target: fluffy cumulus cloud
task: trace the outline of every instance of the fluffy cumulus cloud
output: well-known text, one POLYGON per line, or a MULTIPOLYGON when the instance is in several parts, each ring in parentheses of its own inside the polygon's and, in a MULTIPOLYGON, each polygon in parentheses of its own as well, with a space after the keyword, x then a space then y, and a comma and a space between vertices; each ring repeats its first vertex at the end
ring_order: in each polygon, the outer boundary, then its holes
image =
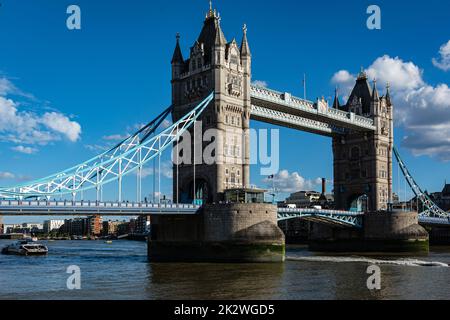
POLYGON ((444 71, 449 71, 450 69, 450 39, 449 41, 441 46, 439 52, 440 57, 438 58, 434 58, 432 59, 433 65, 440 69, 444 71))
POLYGON ((268 86, 268 83, 266 81, 258 80, 254 80, 252 83, 252 85, 260 87, 264 87, 264 88, 268 86))
MULTIPOLYGON (((3 77, 0 80, 0 140, 17 144, 34 145, 45 145, 53 141, 57 141, 64 138, 74 142, 80 138, 81 132, 81 127, 77 122, 73 121, 68 117, 58 112, 47 112, 40 114, 31 111, 23 110, 22 103, 14 98, 24 98, 29 99, 33 97, 28 94, 22 93, 7 79, 3 77)), ((25 150, 30 151, 31 149, 20 148, 16 151, 20 152, 25 150)))
MULTIPOLYGON (((171 161, 166 161, 161 163, 161 170, 160 172, 162 177, 169 179, 173 179, 173 165, 171 161)), ((153 176, 154 172, 152 165, 147 165, 149 166, 143 167, 141 174, 142 178, 146 178, 150 176, 153 176)), ((159 168, 157 164, 156 166, 155 171, 157 175, 159 171, 159 168)), ((137 170, 135 174, 138 174, 137 170)))
POLYGON ((288 170, 281 170, 278 174, 274 175, 273 179, 269 178, 264 179, 263 182, 266 183, 267 187, 272 188, 272 184, 277 191, 285 193, 291 193, 304 190, 314 190, 317 186, 321 184, 321 179, 319 178, 312 180, 308 180, 303 177, 297 172, 290 173, 288 170))
POLYGON ((331 80, 331 81, 334 85, 339 86, 339 91, 344 101, 348 100, 348 96, 355 83, 356 79, 356 77, 352 74, 346 70, 340 70, 334 74, 331 80))
POLYGON ((52 130, 57 133, 64 135, 68 139, 73 142, 77 141, 79 139, 81 132, 81 126, 76 122, 71 120, 66 116, 62 114, 55 112, 45 113, 42 118, 42 123, 48 128, 52 130))
MULTIPOLYGON (((427 84, 423 78, 423 70, 412 62, 404 61, 398 57, 391 57, 386 55, 376 59, 365 71, 370 79, 377 79, 379 84, 385 84, 389 82, 391 87, 391 95, 394 101, 395 124, 403 127, 407 133, 401 142, 403 146, 409 149, 416 155, 429 155, 444 161, 450 161, 450 89, 448 85, 443 83, 435 85, 427 84)), ((353 85, 355 76, 345 70, 341 70, 334 75, 331 81, 349 90, 348 85, 349 79, 353 77, 353 85), (345 78, 347 72, 349 76, 345 78)))

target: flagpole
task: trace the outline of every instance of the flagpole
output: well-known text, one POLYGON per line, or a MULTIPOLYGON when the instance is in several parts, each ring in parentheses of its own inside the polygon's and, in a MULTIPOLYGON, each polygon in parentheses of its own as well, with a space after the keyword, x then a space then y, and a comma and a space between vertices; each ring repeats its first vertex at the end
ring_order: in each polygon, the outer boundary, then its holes
POLYGON ((305 101, 306 99, 306 73, 304 73, 303 82, 304 98, 305 101))

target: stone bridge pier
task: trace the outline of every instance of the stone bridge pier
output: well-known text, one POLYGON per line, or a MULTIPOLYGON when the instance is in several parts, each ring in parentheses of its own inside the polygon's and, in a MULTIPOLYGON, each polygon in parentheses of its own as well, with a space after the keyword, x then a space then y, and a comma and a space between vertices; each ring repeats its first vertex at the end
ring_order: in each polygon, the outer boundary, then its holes
POLYGON ((427 232, 418 222, 418 216, 417 212, 408 212, 402 211, 394 212, 382 211, 366 213, 364 219, 363 228, 359 230, 355 229, 342 228, 338 229, 324 225, 314 224, 310 232, 310 250, 314 251, 333 252, 427 252, 429 248, 429 236, 427 232))

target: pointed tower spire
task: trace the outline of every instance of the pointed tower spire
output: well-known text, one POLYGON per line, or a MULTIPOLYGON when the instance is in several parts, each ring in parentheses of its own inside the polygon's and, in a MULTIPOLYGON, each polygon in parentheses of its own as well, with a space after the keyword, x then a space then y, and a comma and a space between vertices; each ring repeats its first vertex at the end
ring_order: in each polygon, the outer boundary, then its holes
POLYGON ((391 103, 390 90, 390 86, 389 82, 387 82, 386 87, 386 102, 388 106, 389 106, 393 105, 391 103))
POLYGON ((243 26, 243 36, 240 50, 241 52, 241 57, 244 56, 251 56, 247 38, 247 26, 245 23, 243 26))
POLYGON ((215 24, 216 22, 216 28, 215 41, 215 45, 218 46, 222 46, 226 45, 227 41, 221 28, 220 23, 220 18, 217 18, 215 24))
POLYGON ((179 32, 178 34, 177 32, 176 39, 176 45, 171 62, 172 64, 175 63, 183 63, 184 61, 180 46, 179 42, 180 36, 179 32))
POLYGON ((358 78, 356 79, 361 80, 367 80, 367 75, 365 71, 363 66, 361 66, 360 71, 358 75, 358 78))
POLYGON ((209 2, 209 9, 207 13, 205 18, 207 19, 210 18, 215 18, 216 16, 216 12, 215 8, 213 11, 213 7, 212 2, 211 0, 209 2))
POLYGON ((376 82, 377 82, 375 78, 373 81, 372 99, 372 101, 377 102, 379 101, 379 94, 377 89, 376 82))
POLYGON ((336 86, 335 91, 335 96, 333 104, 333 108, 335 109, 339 109, 340 105, 338 93, 338 89, 336 86))

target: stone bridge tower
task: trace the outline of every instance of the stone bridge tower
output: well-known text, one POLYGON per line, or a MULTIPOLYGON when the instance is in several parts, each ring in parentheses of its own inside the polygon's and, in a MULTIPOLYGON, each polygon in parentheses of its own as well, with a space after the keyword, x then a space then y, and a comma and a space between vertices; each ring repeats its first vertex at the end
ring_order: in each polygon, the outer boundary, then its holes
MULTIPOLYGON (((202 29, 198 38, 190 49, 189 57, 184 60, 180 44, 180 38, 177 34, 177 41, 172 60, 172 91, 173 121, 177 121, 212 92, 216 93, 214 100, 207 108, 196 125, 196 150, 195 181, 194 183, 193 144, 190 157, 185 154, 185 150, 179 150, 179 160, 188 158, 192 159, 173 168, 174 184, 174 200, 183 203, 189 203, 196 199, 203 200, 203 203, 210 203, 222 200, 224 191, 228 189, 245 187, 249 185, 249 168, 250 156, 248 135, 250 108, 251 57, 246 32, 246 25, 243 29, 243 37, 240 47, 234 39, 228 43, 220 25, 220 16, 211 6, 205 17, 202 29), (216 160, 205 162, 202 156, 203 152, 216 160), (200 132, 204 133, 207 131, 212 133, 200 138, 200 132)), ((190 132, 193 138, 193 128, 190 132)))
POLYGON ((376 85, 376 80, 371 89, 365 72, 361 71, 346 105, 340 108, 338 97, 335 98, 334 107, 342 110, 373 119, 376 130, 370 134, 353 133, 333 138, 334 174, 334 189, 336 208, 345 210, 356 206, 365 211, 380 211, 388 209, 388 204, 392 202, 392 160, 393 138, 393 109, 388 86, 385 96, 380 97, 376 85))

